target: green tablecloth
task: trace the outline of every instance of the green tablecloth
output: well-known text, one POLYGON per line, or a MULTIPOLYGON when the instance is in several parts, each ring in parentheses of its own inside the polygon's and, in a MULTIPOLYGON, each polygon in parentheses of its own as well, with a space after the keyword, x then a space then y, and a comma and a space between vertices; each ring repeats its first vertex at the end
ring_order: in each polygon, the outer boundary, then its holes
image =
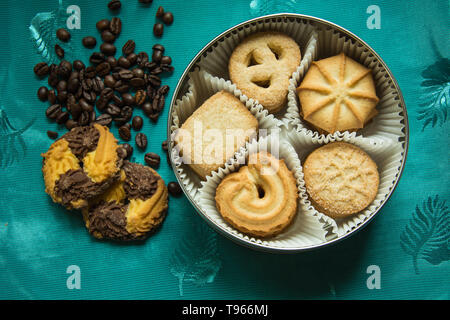
MULTIPOLYGON (((36 78, 31 69, 42 59, 28 28, 38 12, 52 12, 59 8, 58 0, 37 0, 22 2, 3 0, 0 7, 0 299, 448 299, 450 290, 449 237, 449 133, 450 79, 449 42, 450 18, 448 1, 336 1, 270 1, 254 0, 224 1, 196 0, 184 2, 154 0, 150 7, 141 6, 137 0, 124 0, 120 15, 124 23, 122 34, 116 43, 120 48, 127 39, 136 39, 137 51, 150 51, 154 43, 162 43, 173 60, 175 72, 162 80, 171 87, 170 98, 180 76, 197 51, 217 35, 236 24, 256 16, 285 11, 315 16, 338 24, 362 38, 379 53, 396 77, 404 95, 409 116, 410 142, 407 163, 397 189, 377 217, 362 231, 338 244, 318 250, 292 255, 278 255, 258 252, 240 246, 211 230, 198 215, 185 197, 170 199, 170 210, 161 230, 144 243, 133 245, 98 241, 89 236, 78 213, 66 211, 52 202, 44 191, 40 153, 45 152, 51 143, 46 134, 47 130, 65 131, 45 118, 44 111, 47 105, 36 98, 37 88, 47 83, 36 78), (162 39, 156 39, 152 33, 156 9, 160 5, 175 14, 174 24, 166 28, 162 39), (80 273, 80 288, 69 289, 74 274, 71 266, 80 273), (379 8, 380 28, 368 28, 375 22, 370 18, 379 8)), ((104 1, 76 1, 61 3, 63 12, 70 5, 78 5, 81 11, 81 29, 73 30, 67 58, 80 57, 87 62, 90 51, 81 46, 81 38, 87 35, 99 36, 94 26, 97 20, 111 16, 104 1)), ((167 104, 157 124, 153 124, 146 118, 144 129, 150 139, 148 149, 163 155, 160 143, 166 139, 167 104)), ((175 179, 170 167, 163 160, 159 172, 167 182, 175 179)), ((135 150, 135 161, 143 163, 143 153, 135 150)))

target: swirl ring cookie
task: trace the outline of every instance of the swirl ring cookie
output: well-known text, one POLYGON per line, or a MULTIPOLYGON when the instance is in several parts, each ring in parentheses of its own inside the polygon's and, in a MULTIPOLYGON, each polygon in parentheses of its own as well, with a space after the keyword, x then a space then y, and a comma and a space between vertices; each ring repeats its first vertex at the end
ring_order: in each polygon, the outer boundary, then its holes
POLYGON ((307 191, 314 206, 319 211, 333 218, 342 218, 350 216, 361 211, 371 204, 377 195, 379 182, 379 176, 375 162, 361 149, 351 144, 343 142, 334 142, 323 146, 313 151, 306 159, 303 167, 305 184, 307 191))
POLYGON ((289 80, 300 63, 301 57, 300 49, 296 42, 291 38, 284 34, 276 32, 262 32, 251 35, 242 41, 234 50, 230 58, 228 68, 231 81, 248 97, 256 100, 272 113, 279 112, 286 103, 289 83, 289 80))
POLYGON ((122 164, 122 160, 117 153, 118 146, 117 141, 107 127, 95 124, 91 126, 77 127, 68 132, 52 144, 47 152, 43 154, 43 165, 42 169, 43 173, 46 193, 48 193, 54 202, 59 203, 69 209, 79 209, 87 206, 88 200, 104 192, 113 182, 119 178, 120 168, 122 164))
POLYGON ((249 162, 248 166, 241 167, 239 171, 227 175, 218 186, 216 192, 216 205, 222 217, 234 227, 244 233, 260 237, 266 237, 276 235, 288 226, 295 216, 297 209, 297 186, 292 172, 288 169, 283 160, 279 160, 269 153, 261 152, 249 156, 249 162))
POLYGON ((83 216, 87 228, 92 235, 99 239, 122 240, 140 240, 144 239, 158 227, 164 221, 168 205, 168 191, 163 179, 159 176, 157 172, 150 168, 136 163, 125 161, 121 173, 120 179, 116 182, 103 194, 91 202, 88 208, 83 209, 83 216))

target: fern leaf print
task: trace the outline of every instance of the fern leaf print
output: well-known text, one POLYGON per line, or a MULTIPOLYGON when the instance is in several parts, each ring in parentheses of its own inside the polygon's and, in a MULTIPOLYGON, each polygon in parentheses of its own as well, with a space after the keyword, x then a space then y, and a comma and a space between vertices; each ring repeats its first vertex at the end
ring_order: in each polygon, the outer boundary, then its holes
POLYGON ((171 266, 170 270, 173 275, 178 278, 180 296, 183 296, 183 286, 184 282, 190 282, 200 286, 208 283, 212 283, 221 267, 221 261, 218 255, 216 234, 202 223, 195 227, 193 232, 190 232, 188 237, 182 239, 172 255, 170 261, 171 266))
MULTIPOLYGON (((59 0, 58 8, 50 12, 41 12, 36 14, 31 21, 29 28, 32 42, 38 53, 47 63, 53 63, 58 61, 54 48, 55 44, 57 43, 56 34, 57 29, 64 26, 68 15, 63 7, 62 0, 59 0)), ((65 48, 65 51, 69 53, 72 52, 71 48, 65 48)))
POLYGON ((413 265, 416 274, 419 274, 418 263, 418 259, 423 259, 433 265, 437 265, 444 261, 450 260, 450 229, 450 212, 445 200, 440 200, 438 194, 434 198, 430 197, 424 201, 421 206, 417 205, 414 213, 400 236, 400 243, 403 250, 412 257, 413 265))
POLYGON ((442 126, 447 121, 450 103, 450 59, 444 58, 438 53, 438 58, 436 62, 425 69, 422 73, 423 80, 421 84, 422 89, 420 108, 418 114, 417 119, 423 122, 422 131, 429 125, 434 128, 437 125, 442 126))

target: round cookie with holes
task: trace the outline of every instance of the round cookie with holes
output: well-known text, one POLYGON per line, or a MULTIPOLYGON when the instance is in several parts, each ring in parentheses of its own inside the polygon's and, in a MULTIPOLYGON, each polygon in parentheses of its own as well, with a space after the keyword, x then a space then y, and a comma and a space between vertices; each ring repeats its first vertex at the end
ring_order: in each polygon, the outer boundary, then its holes
POLYGON ((229 60, 228 68, 231 81, 248 97, 256 100, 266 108, 270 113, 276 113, 280 111, 286 103, 287 99, 289 80, 296 69, 300 64, 301 58, 300 48, 292 38, 282 33, 276 32, 259 32, 244 39, 234 50, 229 60))
POLYGON ((127 240, 142 240, 146 238, 160 226, 165 218, 168 206, 168 191, 163 179, 152 168, 139 164, 125 161, 120 175, 120 179, 116 182, 103 194, 91 201, 88 207, 82 210, 83 216, 86 226, 89 231, 95 238, 124 241, 127 240))
POLYGON ((357 213, 363 210, 371 204, 377 195, 379 182, 379 175, 376 163, 371 159, 369 155, 357 146, 343 142, 334 142, 325 145, 313 151, 306 159, 303 166, 305 185, 309 196, 314 207, 319 211, 333 218, 344 218, 357 213))
POLYGON ((42 169, 44 178, 45 190, 50 196, 54 202, 59 203, 69 209, 79 209, 87 206, 89 200, 104 192, 115 181, 120 177, 120 170, 123 161, 117 153, 119 147, 115 138, 108 128, 97 123, 91 126, 75 127, 53 143, 46 153, 42 154, 43 158, 43 165, 42 169))

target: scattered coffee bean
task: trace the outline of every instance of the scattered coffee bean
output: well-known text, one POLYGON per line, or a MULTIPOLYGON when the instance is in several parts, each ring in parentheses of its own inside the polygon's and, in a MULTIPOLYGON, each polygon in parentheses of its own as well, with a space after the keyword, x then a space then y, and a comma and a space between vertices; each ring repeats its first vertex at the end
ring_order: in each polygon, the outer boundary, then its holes
POLYGON ((124 93, 123 95, 122 93, 122 102, 124 105, 133 106, 135 103, 135 99, 132 94, 128 93, 124 93))
POLYGON ((163 34, 164 27, 163 24, 159 23, 155 23, 153 28, 153 32, 156 37, 161 37, 163 34))
POLYGON ((131 64, 129 60, 126 58, 122 56, 118 59, 118 62, 117 60, 119 66, 126 69, 130 68, 131 64))
POLYGON ((133 152, 133 148, 129 143, 125 143, 120 146, 123 147, 126 151, 126 158, 130 158, 133 152))
POLYGON ((48 91, 49 91, 47 87, 43 86, 39 88, 37 93, 38 97, 41 101, 46 101, 48 98, 48 91))
POLYGON ((80 60, 77 60, 73 61, 73 67, 74 69, 79 71, 85 68, 85 64, 80 60))
POLYGON ((174 18, 172 13, 170 12, 165 12, 162 17, 163 22, 167 25, 171 25, 173 22, 174 18))
POLYGON ((156 17, 158 18, 162 18, 164 14, 164 8, 161 6, 159 6, 156 12, 156 17))
POLYGON ((131 124, 133 129, 137 131, 141 130, 141 129, 143 125, 143 118, 139 116, 135 116, 132 120, 132 124, 131 124))
POLYGON ((70 116, 68 112, 66 111, 59 113, 57 117, 56 118, 56 122, 59 124, 64 124, 68 119, 69 121, 69 116, 70 116))
POLYGON ((147 136, 143 133, 139 132, 135 137, 136 146, 142 150, 146 149, 148 141, 147 140, 147 136))
POLYGON ((48 91, 48 100, 51 105, 56 103, 56 95, 54 90, 52 89, 48 91))
POLYGON ((159 44, 156 44, 154 45, 153 45, 152 49, 155 50, 161 51, 163 54, 165 50, 165 48, 163 45, 159 44))
POLYGON ((147 153, 146 153, 144 157, 144 160, 148 166, 155 168, 158 168, 160 164, 160 157, 158 154, 151 152, 147 153))
POLYGON ((91 36, 87 36, 83 38, 82 41, 83 46, 89 49, 91 49, 95 47, 97 42, 95 38, 96 37, 91 36))
POLYGON ((135 101, 136 105, 141 105, 145 102, 146 98, 146 92, 143 90, 137 90, 135 96, 135 101))
POLYGON ((120 18, 116 17, 115 17, 113 18, 112 18, 110 23, 109 28, 112 33, 117 36, 121 33, 122 27, 122 22, 120 18))
POLYGON ((43 77, 49 74, 50 70, 50 69, 47 63, 43 62, 39 62, 41 63, 36 64, 33 69, 35 74, 40 77, 43 77))
POLYGON ((102 43, 102 45, 100 47, 100 51, 106 55, 107 56, 114 56, 116 52, 116 48, 113 44, 105 42, 106 43, 102 43))
POLYGON ((166 153, 168 150, 168 141, 166 140, 162 142, 162 148, 166 153))
POLYGON ((121 146, 119 146, 116 151, 117 154, 119 158, 124 159, 128 158, 127 157, 127 152, 125 148, 121 146))
POLYGON ((100 115, 96 118, 95 122, 104 126, 110 126, 112 122, 112 118, 111 115, 105 113, 105 114, 100 115))
POLYGON ((117 65, 117 61, 115 57, 113 56, 109 56, 106 58, 106 62, 108 62, 110 64, 111 68, 115 68, 117 65))
POLYGON ((120 136, 122 140, 126 141, 130 141, 131 139, 131 134, 130 129, 126 126, 122 125, 118 130, 119 136, 120 136))
POLYGON ((60 104, 53 104, 48 107, 46 111, 46 116, 50 119, 56 119, 59 114, 60 113, 62 109, 60 104))
MULTIPOLYGON (((101 63, 101 62, 105 61, 105 55, 103 53, 99 52, 95 52, 90 56, 89 60, 92 64, 96 65, 101 63)), ((95 68, 94 70, 94 75, 93 73, 92 77, 95 76, 95 68)))
POLYGON ((160 59, 161 64, 163 64, 170 65, 172 62, 172 60, 170 56, 162 56, 161 61, 160 59))
POLYGON ((153 0, 139 0, 140 3, 145 4, 151 4, 153 0))
POLYGON ((163 56, 162 51, 158 50, 154 50, 152 56, 152 61, 157 63, 161 62, 163 56))
POLYGON ((178 196, 182 194, 182 190, 180 186, 177 182, 171 181, 173 182, 169 182, 167 186, 168 188, 169 193, 173 196, 178 196))
POLYGON ((78 124, 75 120, 71 119, 70 119, 66 121, 65 125, 66 129, 70 131, 72 129, 78 126, 78 124))
POLYGON ((101 36, 102 40, 107 43, 112 43, 116 40, 116 36, 109 30, 104 30, 103 32, 102 30, 101 36))
POLYGON ((57 132, 48 130, 47 133, 48 137, 53 140, 54 140, 58 137, 58 133, 57 132))
POLYGON ((65 53, 62 47, 57 44, 55 44, 55 47, 54 47, 56 55, 60 58, 63 58, 65 54, 65 53))
POLYGON ((123 45, 122 49, 123 55, 126 56, 134 52, 135 48, 135 42, 133 40, 129 40, 123 45))
POLYGON ((108 4, 108 8, 113 11, 116 11, 120 9, 121 7, 121 2, 118 0, 111 0, 108 4))
POLYGON ((71 35, 67 30, 63 28, 58 28, 56 32, 56 35, 58 39, 64 42, 68 42, 70 40, 71 36, 71 35))
POLYGON ((101 19, 103 20, 99 20, 96 24, 96 27, 99 32, 101 32, 109 28, 110 26, 110 21, 107 19, 101 19))

